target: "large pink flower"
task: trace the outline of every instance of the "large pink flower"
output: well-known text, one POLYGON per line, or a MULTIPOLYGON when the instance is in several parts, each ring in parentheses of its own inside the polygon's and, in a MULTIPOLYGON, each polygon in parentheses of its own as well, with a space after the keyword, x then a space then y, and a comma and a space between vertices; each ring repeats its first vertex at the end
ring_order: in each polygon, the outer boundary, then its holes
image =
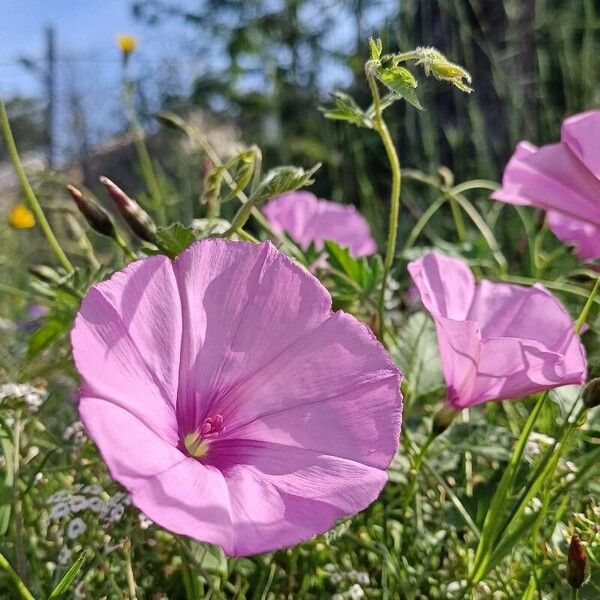
POLYGON ((447 400, 452 407, 460 409, 487 401, 521 397, 536 392, 568 384, 582 383, 586 375, 586 360, 579 337, 574 332, 574 323, 565 309, 548 291, 537 284, 530 288, 481 280, 477 285, 469 268, 460 260, 432 253, 408 264, 408 270, 419 291, 422 302, 435 321, 442 366, 447 386, 447 400))
POLYGON ((132 493, 132 501, 150 518, 171 531, 220 545, 229 555, 246 555, 288 546, 328 529, 338 518, 358 512, 376 499, 386 480, 386 469, 397 447, 401 414, 400 373, 367 327, 348 314, 331 312, 331 298, 322 285, 266 242, 259 245, 213 239, 195 243, 174 261, 158 256, 135 262, 105 282, 93 287, 84 300, 72 333, 73 356, 82 381, 78 410, 87 429, 98 446, 114 477, 132 493))
POLYGON ((561 132, 561 142, 538 148, 528 142, 521 142, 509 162, 504 172, 502 188, 491 195, 494 199, 518 205, 531 205, 547 210, 547 224, 559 239, 574 246, 578 255, 582 260, 600 258, 600 110, 593 110, 576 115, 564 121, 561 132))
POLYGON ((264 208, 264 213, 275 231, 279 233, 286 233, 305 250, 314 242, 316 250, 321 250, 326 240, 334 241, 341 246, 347 247, 352 255, 356 257, 371 255, 376 252, 376 244, 370 233, 367 221, 352 205, 344 205, 316 198, 312 193, 301 191, 284 194, 270 201, 264 208))

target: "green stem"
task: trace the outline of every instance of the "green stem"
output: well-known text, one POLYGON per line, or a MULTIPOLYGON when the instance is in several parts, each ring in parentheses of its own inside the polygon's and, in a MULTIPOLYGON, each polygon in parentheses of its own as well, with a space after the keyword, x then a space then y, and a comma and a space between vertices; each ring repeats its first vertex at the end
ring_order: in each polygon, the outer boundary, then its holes
POLYGON ((165 225, 167 221, 167 217, 158 180, 145 140, 145 134, 143 129, 140 124, 136 114, 131 92, 132 83, 126 80, 124 86, 124 100, 133 135, 142 173, 151 198, 154 210, 160 224, 165 225))
POLYGON ((0 125, 10 159, 24 194, 33 212, 35 217, 47 240, 57 257, 60 263, 66 271, 70 273, 74 272, 74 268, 61 247, 48 222, 41 206, 28 180, 20 159, 8 118, 3 100, 0 97, 0 125))
POLYGON ((120 234, 116 231, 114 241, 129 258, 137 261, 138 257, 133 250, 129 247, 127 243, 124 239, 120 234))
POLYGON ((13 428, 12 453, 13 462, 12 467, 13 474, 12 489, 12 516, 14 536, 14 548, 17 573, 22 580, 27 581, 27 564, 23 534, 23 526, 21 496, 19 488, 20 482, 20 457, 21 435, 24 423, 16 416, 13 428))
POLYGON ((373 122, 375 129, 378 133, 384 146, 392 174, 392 182, 390 194, 390 207, 387 242, 382 283, 378 301, 378 336, 381 341, 383 337, 385 310, 384 300, 388 277, 394 260, 397 237, 401 187, 401 171, 399 158, 387 126, 382 115, 381 99, 370 61, 366 65, 365 71, 373 100, 374 112, 373 122))
POLYGON ((410 485, 407 491, 403 505, 403 513, 408 509, 417 490, 418 478, 424 460, 431 445, 437 436, 433 431, 428 437, 416 456, 413 462, 411 476, 412 474, 410 485))
POLYGON ((577 588, 572 588, 571 591, 571 600, 578 600, 579 598, 579 589, 577 588))
POLYGON ((575 329, 576 333, 580 332, 587 319, 590 310, 600 287, 600 274, 597 278, 591 293, 588 298, 577 320, 575 325, 575 329))
POLYGON ((0 566, 7 574, 13 583, 20 596, 24 600, 35 600, 34 596, 33 596, 24 583, 13 569, 8 561, 1 552, 0 555, 0 566))
POLYGON ((137 600, 137 596, 135 578, 133 572, 131 556, 131 542, 130 539, 124 548, 125 559, 126 563, 126 576, 128 588, 128 592, 131 600, 137 600))

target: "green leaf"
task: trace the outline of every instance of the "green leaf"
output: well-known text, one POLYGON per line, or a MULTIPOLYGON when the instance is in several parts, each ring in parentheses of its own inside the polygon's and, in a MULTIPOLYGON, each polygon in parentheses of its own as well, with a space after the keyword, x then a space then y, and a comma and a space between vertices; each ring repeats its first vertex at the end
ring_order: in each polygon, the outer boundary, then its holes
POLYGON ((37 329, 30 339, 29 342, 27 354, 28 359, 32 359, 49 345, 54 340, 63 333, 67 332, 67 328, 66 324, 55 319, 50 319, 41 328, 37 329))
POLYGON ((295 190, 313 183, 312 175, 322 166, 319 163, 307 172, 303 168, 291 166, 280 166, 269 171, 259 184, 251 199, 253 204, 256 205, 274 196, 295 190))
POLYGON ((382 43, 381 39, 375 39, 371 37, 369 40, 369 45, 371 57, 372 60, 378 60, 382 53, 382 43))
POLYGON ((61 597, 66 593, 86 561, 92 556, 92 552, 86 548, 78 557, 74 563, 65 574, 49 596, 48 600, 55 600, 61 597))
POLYGON ((249 149, 241 152, 228 161, 224 166, 225 170, 229 171, 234 183, 233 188, 223 197, 222 202, 226 202, 233 199, 249 185, 255 170, 257 158, 260 157, 260 150, 255 145, 249 149))
POLYGON ((334 92, 333 95, 335 103, 335 108, 320 107, 319 109, 327 119, 346 121, 360 127, 373 128, 373 122, 367 115, 358 105, 352 97, 342 92, 334 92))
POLYGON ((166 227, 158 227, 156 233, 156 242, 159 247, 161 252, 173 259, 182 252, 197 239, 194 229, 186 226, 180 223, 174 223, 166 227))
POLYGON ((403 98, 418 109, 423 109, 416 94, 415 90, 417 86, 417 82, 413 75, 404 67, 398 66, 382 67, 380 66, 375 69, 375 75, 390 91, 403 98))
POLYGON ((342 247, 334 242, 330 241, 325 241, 325 248, 328 254, 328 263, 334 268, 348 275, 353 282, 362 283, 361 279, 362 267, 359 261, 351 256, 348 248, 342 247))
POLYGON ((441 392, 445 388, 440 363, 435 328, 431 319, 420 311, 408 317, 398 334, 398 347, 391 349, 397 363, 405 375, 404 389, 411 402, 421 397, 441 392))

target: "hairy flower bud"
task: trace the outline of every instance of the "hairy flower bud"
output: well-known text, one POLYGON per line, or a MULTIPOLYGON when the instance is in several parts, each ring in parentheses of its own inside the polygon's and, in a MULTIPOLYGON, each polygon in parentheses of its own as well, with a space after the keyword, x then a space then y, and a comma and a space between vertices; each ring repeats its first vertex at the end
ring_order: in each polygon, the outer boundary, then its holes
POLYGON ((587 559, 585 550, 577 534, 574 534, 571 539, 568 551, 567 570, 567 581, 572 588, 578 589, 584 584, 586 577, 585 575, 587 559))
POLYGON ((114 223, 110 216, 99 204, 83 195, 80 190, 71 185, 68 185, 68 190, 72 198, 76 204, 79 210, 91 227, 100 234, 114 238, 116 234, 114 223))
POLYGON ((137 236, 143 240, 154 243, 156 239, 156 225, 149 215, 131 198, 113 182, 106 177, 102 176, 99 181, 106 187, 109 194, 116 204, 119 211, 125 220, 137 236))
POLYGON ((596 407, 600 405, 600 378, 594 378, 587 383, 583 390, 582 395, 582 400, 585 407, 589 409, 596 407))

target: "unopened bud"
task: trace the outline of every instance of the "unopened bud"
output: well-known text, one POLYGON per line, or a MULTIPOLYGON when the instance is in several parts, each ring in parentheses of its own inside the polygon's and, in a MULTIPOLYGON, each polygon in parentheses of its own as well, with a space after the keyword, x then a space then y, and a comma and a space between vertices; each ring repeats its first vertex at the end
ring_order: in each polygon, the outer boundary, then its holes
POLYGON ((471 77, 469 73, 461 66, 450 61, 440 52, 434 48, 426 47, 420 47, 416 49, 417 57, 417 64, 422 65, 426 75, 431 75, 440 80, 444 80, 449 82, 459 89, 468 93, 472 91, 470 87, 471 77))
POLYGON ((459 413, 459 412, 449 406, 445 405, 437 412, 433 419, 432 426, 432 434, 437 436, 443 433, 452 423, 459 413))
POLYGON ((585 572, 587 559, 585 550, 577 534, 574 534, 571 539, 568 551, 567 570, 567 580, 570 586, 575 589, 579 589, 584 584, 586 577, 585 572))
POLYGON ((114 183, 106 177, 102 176, 99 181, 106 187, 109 194, 116 204, 120 213, 137 236, 146 241, 154 244, 156 237, 156 225, 152 219, 139 205, 114 183))
POLYGON ((589 409, 595 407, 600 406, 600 378, 594 378, 587 383, 584 388, 582 394, 582 400, 585 407, 589 409))
POLYGON ((114 223, 108 212, 103 209, 99 204, 83 195, 80 190, 71 185, 68 185, 68 190, 77 207, 88 223, 95 231, 103 235, 115 238, 116 233, 114 223))

